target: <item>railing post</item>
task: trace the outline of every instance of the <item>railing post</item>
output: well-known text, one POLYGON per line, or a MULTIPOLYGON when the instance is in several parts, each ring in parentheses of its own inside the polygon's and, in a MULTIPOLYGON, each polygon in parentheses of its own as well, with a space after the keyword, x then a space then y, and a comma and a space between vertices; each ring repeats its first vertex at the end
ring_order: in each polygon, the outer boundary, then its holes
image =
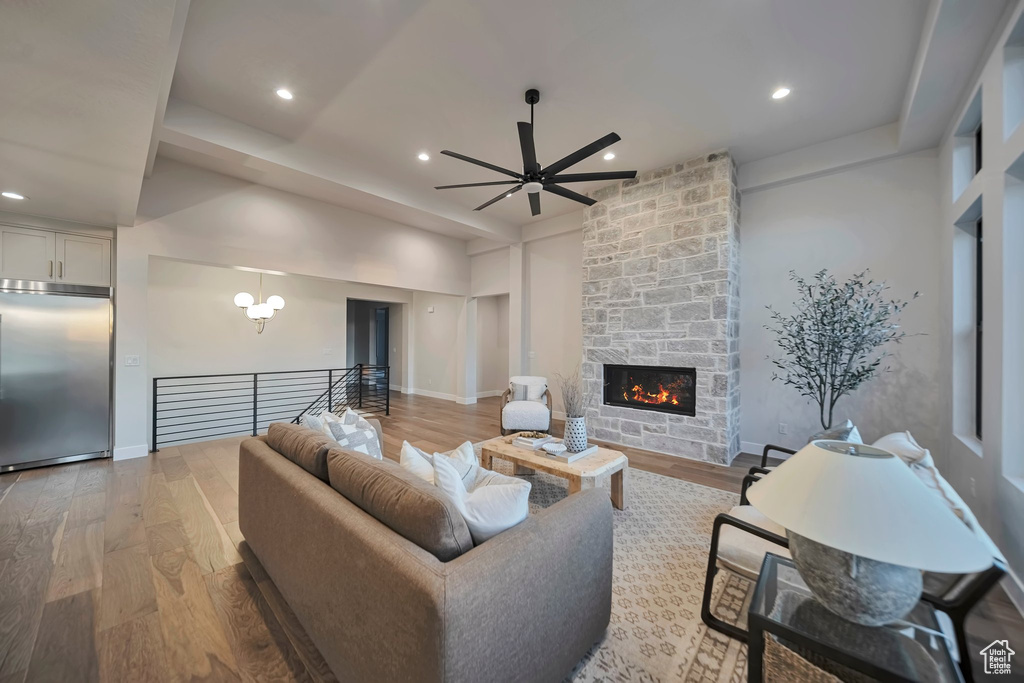
POLYGON ((258 388, 258 373, 253 373, 253 396, 252 411, 253 415, 252 420, 252 435, 253 437, 257 436, 257 418, 258 414, 257 410, 258 388))
POLYGON ((152 447, 151 452, 158 452, 157 435, 157 400, 158 394, 157 389, 158 383, 157 378, 153 377, 152 404, 152 447))
POLYGON ((386 408, 385 412, 386 416, 390 416, 390 366, 385 366, 385 386, 386 408))
POLYGON ((329 368, 328 375, 329 379, 328 384, 328 412, 333 413, 333 370, 329 368))
POLYGON ((362 410, 363 404, 363 364, 359 362, 358 366, 358 407, 362 410))

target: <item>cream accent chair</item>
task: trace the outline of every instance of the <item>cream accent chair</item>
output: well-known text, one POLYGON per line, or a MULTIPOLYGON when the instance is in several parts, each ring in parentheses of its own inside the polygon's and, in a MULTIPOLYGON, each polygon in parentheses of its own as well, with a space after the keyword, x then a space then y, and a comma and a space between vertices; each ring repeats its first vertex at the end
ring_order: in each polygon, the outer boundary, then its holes
POLYGON ((504 392, 501 398, 500 418, 502 435, 520 431, 534 431, 547 432, 550 427, 552 407, 552 399, 546 378, 537 376, 514 376, 510 378, 509 387, 504 392), (512 384, 521 384, 527 387, 527 400, 511 400, 512 392, 512 384))

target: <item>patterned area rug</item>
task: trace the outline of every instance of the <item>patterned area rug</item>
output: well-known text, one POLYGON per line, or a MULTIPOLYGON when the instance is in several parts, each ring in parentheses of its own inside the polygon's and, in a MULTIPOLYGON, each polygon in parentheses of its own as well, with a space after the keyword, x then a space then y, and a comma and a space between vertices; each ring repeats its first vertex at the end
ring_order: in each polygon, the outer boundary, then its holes
MULTIPOLYGON (((610 625, 603 641, 590 651, 567 680, 574 683, 607 682, 650 682, 673 681, 709 683, 741 683, 746 680, 746 646, 707 628, 699 618, 713 518, 736 504, 739 495, 631 468, 626 511, 614 511, 614 546, 613 601, 610 625)), ((727 621, 738 621, 744 618, 751 583, 729 572, 719 572, 713 603, 715 613, 727 621)), ((530 499, 531 511, 538 511, 566 497, 566 481, 540 472, 523 478, 533 483, 530 499)), ((511 464, 495 458, 494 470, 511 475, 511 464)))

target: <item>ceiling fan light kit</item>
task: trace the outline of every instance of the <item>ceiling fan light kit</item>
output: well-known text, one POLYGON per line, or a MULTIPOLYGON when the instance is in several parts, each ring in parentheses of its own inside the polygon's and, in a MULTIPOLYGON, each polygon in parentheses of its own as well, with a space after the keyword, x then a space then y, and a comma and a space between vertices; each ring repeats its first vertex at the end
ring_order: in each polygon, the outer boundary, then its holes
POLYGON ((621 140, 617 134, 611 133, 544 168, 537 162, 533 126, 533 106, 540 101, 539 90, 531 89, 525 92, 525 100, 531 109, 530 122, 517 122, 523 162, 523 172, 517 172, 448 150, 441 150, 442 154, 498 172, 515 179, 508 180, 436 186, 437 190, 473 187, 515 185, 473 210, 479 211, 521 190, 527 191, 532 216, 541 214, 540 193, 546 191, 589 206, 595 204, 596 200, 560 186, 565 183, 631 179, 636 177, 637 171, 621 171, 568 174, 558 175, 563 171, 621 140))

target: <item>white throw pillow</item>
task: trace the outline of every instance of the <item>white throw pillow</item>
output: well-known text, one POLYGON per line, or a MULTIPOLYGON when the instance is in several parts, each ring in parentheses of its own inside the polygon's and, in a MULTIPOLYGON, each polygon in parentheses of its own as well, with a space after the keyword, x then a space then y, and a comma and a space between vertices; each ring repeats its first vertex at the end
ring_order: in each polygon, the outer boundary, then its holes
POLYGON ((323 421, 320 417, 309 414, 303 414, 300 419, 300 425, 318 432, 323 432, 323 421))
POLYGON ((526 384, 511 383, 511 390, 510 401, 524 401, 528 399, 529 389, 526 384))
POLYGON ((485 475, 472 491, 468 491, 458 471, 448 458, 435 458, 434 463, 435 484, 451 499, 466 521, 475 544, 479 544, 525 520, 528 515, 528 499, 532 484, 523 480, 490 472, 485 475))
POLYGON ((864 443, 857 427, 853 424, 851 420, 847 419, 844 424, 836 426, 828 430, 821 432, 814 437, 814 440, 836 440, 859 444, 864 443))
POLYGON ((365 454, 382 461, 383 456, 376 432, 372 426, 362 427, 358 425, 349 425, 336 421, 326 422, 331 437, 338 443, 341 448, 365 454))
POLYGON ((535 401, 542 401, 544 395, 548 388, 546 378, 534 376, 514 376, 510 378, 510 387, 515 394, 515 390, 514 385, 526 385, 526 400, 535 401))
POLYGON ((437 453, 430 455, 404 440, 400 455, 400 465, 406 470, 431 484, 435 483, 434 463, 436 458, 445 458, 454 465, 467 489, 471 489, 479 475, 480 466, 471 442, 467 441, 446 455, 437 453))
POLYGON ((929 450, 920 446, 909 432, 896 432, 885 436, 877 440, 873 445, 896 455, 909 465, 919 464, 928 467, 934 467, 934 463, 930 455, 929 450))

